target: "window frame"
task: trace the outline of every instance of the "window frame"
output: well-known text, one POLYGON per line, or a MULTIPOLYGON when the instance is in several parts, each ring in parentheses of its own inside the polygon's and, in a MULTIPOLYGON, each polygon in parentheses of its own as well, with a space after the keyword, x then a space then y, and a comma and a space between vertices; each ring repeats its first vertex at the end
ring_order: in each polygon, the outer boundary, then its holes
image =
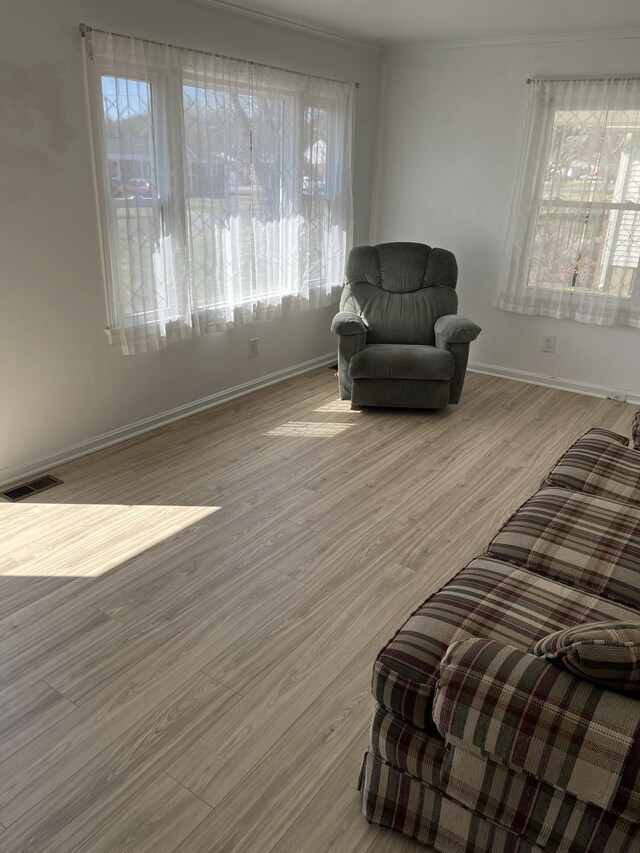
MULTIPOLYGON (((111 178, 106 147, 105 121, 102 85, 103 77, 111 77, 117 80, 131 80, 147 84, 150 91, 150 119, 153 130, 153 149, 152 170, 155 163, 158 196, 147 199, 136 197, 135 206, 157 209, 164 228, 167 221, 188 233, 188 182, 183 100, 185 87, 204 88, 197 85, 196 78, 183 69, 174 72, 161 67, 152 71, 132 68, 128 69, 126 77, 119 74, 114 65, 95 55, 92 82, 89 76, 88 108, 91 121, 94 169, 102 248, 107 325, 105 332, 110 343, 119 343, 120 329, 137 327, 140 323, 151 325, 158 320, 155 310, 119 315, 117 294, 119 287, 119 249, 113 245, 111 225, 115 209, 126 208, 130 200, 115 198, 110 193, 111 178), (178 187, 167 185, 171 171, 168 167, 171 160, 174 164, 173 174, 181 176, 178 187), (174 125, 181 131, 169 132, 171 110, 176 112, 174 125)), ((304 197, 302 175, 304 164, 304 125, 306 109, 327 109, 329 113, 329 130, 327 142, 326 192, 316 197, 328 204, 335 195, 335 174, 341 155, 330 142, 338 133, 336 122, 341 121, 338 98, 322 97, 311 99, 304 90, 304 85, 293 84, 277 86, 283 105, 283 126, 287 126, 286 110, 291 110, 291 132, 283 134, 282 161, 284 166, 287 157, 299 158, 301 179, 298 189, 284 167, 283 181, 291 181, 288 191, 292 198, 304 197)), ((207 304, 194 304, 192 314, 194 318, 227 308, 227 302, 223 298, 207 304)), ((253 293, 233 302, 233 308, 239 308, 260 300, 262 292, 258 289, 253 293)), ((260 96, 261 86, 247 83, 247 95, 260 96)), ((309 281, 310 289, 322 290, 323 284, 309 281)), ((273 99, 273 87, 264 88, 264 96, 273 99)), ((227 89, 222 74, 217 77, 221 90, 227 89)), ((283 294, 283 299, 297 299, 298 293, 283 294)), ((177 310, 174 322, 179 322, 177 310)))
POLYGON ((113 65, 95 57, 95 92, 89 94, 89 106, 93 138, 94 163, 105 280, 105 295, 107 318, 106 335, 110 343, 119 343, 119 331, 123 328, 136 327, 136 318, 144 317, 143 323, 150 325, 158 319, 154 312, 132 312, 121 317, 117 309, 118 270, 120 263, 119 247, 113 244, 110 226, 114 210, 125 209, 130 199, 113 197, 110 191, 111 183, 108 154, 105 146, 103 92, 103 77, 144 83, 149 87, 153 148, 153 164, 155 164, 157 197, 136 199, 136 207, 156 209, 163 224, 171 215, 170 210, 174 204, 174 195, 167 185, 168 165, 171 144, 166 119, 170 72, 160 68, 152 74, 136 73, 132 70, 126 77, 119 75, 113 65))
MULTIPOLYGON (((532 195, 532 201, 535 207, 535 215, 530 217, 527 233, 525 254, 527 273, 526 291, 533 293, 537 298, 565 293, 571 299, 575 294, 596 300, 599 304, 614 303, 627 299, 630 307, 640 306, 640 261, 635 269, 629 296, 582 290, 572 285, 565 287, 541 287, 529 283, 533 253, 533 246, 537 232, 541 208, 555 206, 552 199, 545 200, 543 196, 546 170, 540 172, 538 183, 532 195)), ((617 210, 621 213, 628 211, 640 213, 640 203, 626 202, 594 202, 588 205, 581 202, 558 201, 556 206, 561 207, 587 208, 600 211, 617 210)), ((546 125, 543 149, 543 161, 548 169, 556 113, 561 111, 555 105, 551 97, 546 104, 546 125)), ((603 262, 599 269, 600 281, 606 273, 606 266, 603 262)), ((617 243, 614 242, 611 251, 615 251, 617 243)), ((620 228, 616 222, 616 231, 620 228)), ((640 124, 637 129, 640 133, 640 124)))

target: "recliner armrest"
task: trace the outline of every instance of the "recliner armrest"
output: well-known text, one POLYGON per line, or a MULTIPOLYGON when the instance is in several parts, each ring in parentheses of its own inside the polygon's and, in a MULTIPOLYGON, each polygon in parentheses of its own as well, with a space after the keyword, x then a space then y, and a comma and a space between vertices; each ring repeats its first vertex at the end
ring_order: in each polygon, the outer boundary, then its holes
POLYGON ((439 317, 434 326, 436 338, 436 342, 438 346, 444 343, 468 343, 476 339, 481 332, 481 328, 476 324, 466 318, 456 315, 450 314, 439 317))
POLYGON ((331 326, 331 330, 334 334, 341 335, 353 335, 366 334, 367 329, 366 325, 361 317, 353 312, 342 311, 337 313, 333 319, 331 326))
POLYGON ((497 760, 604 809, 610 809, 635 821, 640 817, 640 800, 634 766, 638 760, 637 736, 640 729, 640 702, 585 681, 536 656, 488 639, 471 639, 452 644, 443 658, 433 706, 433 720, 445 742, 497 760))

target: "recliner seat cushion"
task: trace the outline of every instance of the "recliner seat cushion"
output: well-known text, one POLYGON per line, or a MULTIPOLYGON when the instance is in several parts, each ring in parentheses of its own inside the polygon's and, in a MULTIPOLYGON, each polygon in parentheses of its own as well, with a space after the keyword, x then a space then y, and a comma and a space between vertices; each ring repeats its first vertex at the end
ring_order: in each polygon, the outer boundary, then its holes
POLYGON ((455 367, 455 358, 449 351, 430 346, 399 344, 378 344, 367 346, 351 358, 349 366, 349 373, 352 379, 366 378, 374 379, 451 380, 455 367))

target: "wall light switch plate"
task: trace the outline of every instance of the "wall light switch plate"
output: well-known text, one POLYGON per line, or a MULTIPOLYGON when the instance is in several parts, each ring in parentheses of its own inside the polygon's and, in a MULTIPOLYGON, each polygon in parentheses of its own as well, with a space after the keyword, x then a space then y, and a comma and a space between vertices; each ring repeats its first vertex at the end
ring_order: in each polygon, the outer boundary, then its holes
POLYGON ((256 358, 258 355, 258 338, 249 339, 249 358, 256 358))
POLYGON ((545 335, 542 339, 542 351, 551 353, 555 352, 556 344, 556 335, 545 335))

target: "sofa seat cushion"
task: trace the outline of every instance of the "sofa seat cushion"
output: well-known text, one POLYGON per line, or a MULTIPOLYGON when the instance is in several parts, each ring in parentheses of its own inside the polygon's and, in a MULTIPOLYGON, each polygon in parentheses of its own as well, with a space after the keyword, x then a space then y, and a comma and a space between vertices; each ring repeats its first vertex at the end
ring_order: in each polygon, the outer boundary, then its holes
POLYGON ((349 366, 349 373, 352 379, 366 378, 371 379, 445 380, 451 379, 455 366, 455 359, 451 352, 433 346, 402 344, 378 344, 367 346, 351 358, 349 366))
MULTIPOLYGON (((385 827, 415 840, 429 849, 450 853, 549 853, 483 816, 479 810, 474 813, 443 794, 440 790, 420 781, 367 751, 361 772, 363 796, 362 808, 365 819, 370 823, 385 827)), ((390 838, 390 849, 400 849, 400 840, 390 838)), ((629 846, 624 853, 630 853, 634 848, 629 846)), ((604 853, 602 846, 597 853, 604 853)))
POLYGON ((446 758, 446 748, 444 740, 433 724, 430 731, 416 728, 380 706, 376 705, 370 731, 369 750, 376 756, 430 785, 436 787, 440 785, 442 767, 446 758))
POLYGON ((528 774, 459 746, 447 745, 435 728, 428 732, 414 727, 378 705, 375 710, 370 733, 369 754, 374 757, 441 792, 446 796, 548 851, 567 850, 576 853, 628 853, 630 840, 640 838, 640 827, 630 821, 541 781, 528 774), (567 814, 574 815, 568 827, 567 814))
POLYGON ((501 824, 509 830, 548 851, 570 851, 574 853, 628 853, 640 840, 640 826, 630 820, 574 796, 528 774, 462 747, 449 745, 441 768, 440 787, 444 793, 467 808, 501 824))
POLYGON ((586 622, 616 620, 630 621, 638 617, 635 611, 497 560, 485 557, 474 560, 444 587, 419 607, 378 655, 374 667, 372 692, 380 705, 416 727, 427 730, 432 726, 431 713, 432 699, 442 659, 452 642, 473 637, 494 638, 527 652, 540 639, 553 631, 586 622))
POLYGON ((640 822, 640 792, 638 788, 638 760, 640 756, 640 705, 633 698, 620 695, 584 681, 536 656, 493 640, 472 638, 452 645, 443 659, 433 707, 433 720, 447 745, 464 749, 530 775, 601 809, 610 810, 636 823, 640 822))
POLYGON ((545 488, 538 492, 518 509, 507 521, 488 546, 487 553, 496 558, 519 565, 531 571, 633 607, 640 607, 640 507, 559 488, 545 488))
POLYGON ((579 439, 560 457, 545 480, 543 485, 557 486, 619 501, 627 502, 640 506, 640 453, 628 447, 627 438, 595 427, 579 439))

